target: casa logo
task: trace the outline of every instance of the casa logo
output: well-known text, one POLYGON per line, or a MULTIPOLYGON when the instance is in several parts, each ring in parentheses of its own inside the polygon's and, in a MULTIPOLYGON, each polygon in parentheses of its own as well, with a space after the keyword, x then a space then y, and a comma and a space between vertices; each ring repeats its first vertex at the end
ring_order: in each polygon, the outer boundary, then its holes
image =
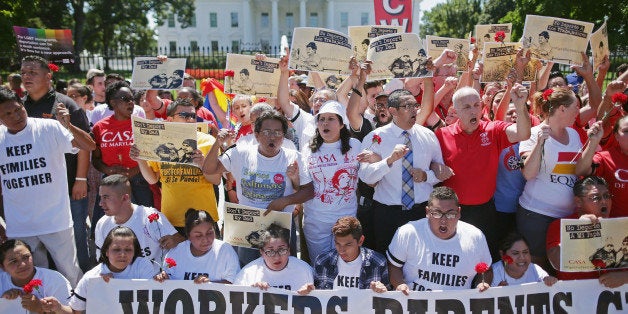
POLYGON ((282 184, 284 181, 284 177, 283 175, 278 173, 274 175, 273 179, 276 184, 282 184))
POLYGON ((571 264, 579 265, 583 265, 587 263, 587 261, 581 260, 569 260, 568 263, 571 264))
POLYGON ((484 132, 480 134, 481 140, 481 146, 486 146, 491 145, 490 139, 488 138, 488 134, 485 132, 484 132))
POLYGON ((624 169, 617 169, 615 172, 615 178, 620 182, 628 182, 628 170, 624 169))

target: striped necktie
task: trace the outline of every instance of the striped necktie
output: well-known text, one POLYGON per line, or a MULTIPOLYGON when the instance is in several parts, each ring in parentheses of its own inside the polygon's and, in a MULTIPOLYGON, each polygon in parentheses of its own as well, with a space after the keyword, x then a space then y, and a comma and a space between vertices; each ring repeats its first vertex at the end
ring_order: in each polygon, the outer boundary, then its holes
POLYGON ((412 144, 410 138, 410 134, 404 130, 402 134, 405 138, 404 143, 409 149, 408 153, 403 157, 402 164, 402 210, 409 210, 413 208, 414 202, 414 190, 413 192, 414 185, 412 173, 413 163, 413 159, 412 144))

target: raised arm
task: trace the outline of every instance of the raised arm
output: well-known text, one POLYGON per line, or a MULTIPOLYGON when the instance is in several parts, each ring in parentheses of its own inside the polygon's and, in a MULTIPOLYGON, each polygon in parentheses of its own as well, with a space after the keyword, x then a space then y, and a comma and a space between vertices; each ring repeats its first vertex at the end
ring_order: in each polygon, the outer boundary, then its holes
POLYGON ((525 86, 518 83, 513 86, 510 96, 515 105, 517 116, 517 122, 506 129, 507 135, 510 142, 513 143, 519 142, 530 138, 531 126, 530 117, 527 110, 526 103, 528 96, 528 92, 525 86))
POLYGON ((596 148, 602 139, 604 134, 602 125, 602 121, 597 121, 591 126, 587 132, 588 137, 589 141, 582 154, 582 157, 577 161, 575 173, 579 176, 586 176, 592 174, 592 164, 595 153, 596 148))
POLYGON ((593 72, 593 68, 586 54, 583 52, 581 53, 583 64, 582 66, 574 66, 570 67, 580 76, 583 77, 588 89, 589 93, 589 100, 588 104, 580 109, 580 121, 585 123, 596 116, 598 108, 602 99, 602 95, 600 87, 596 83, 593 72))
POLYGON ((289 53, 280 59, 279 63, 280 77, 278 87, 277 96, 277 100, 285 116, 289 118, 292 118, 294 114, 294 110, 292 105, 291 105, 289 93, 289 83, 288 85, 289 71, 288 65, 289 59, 289 53))

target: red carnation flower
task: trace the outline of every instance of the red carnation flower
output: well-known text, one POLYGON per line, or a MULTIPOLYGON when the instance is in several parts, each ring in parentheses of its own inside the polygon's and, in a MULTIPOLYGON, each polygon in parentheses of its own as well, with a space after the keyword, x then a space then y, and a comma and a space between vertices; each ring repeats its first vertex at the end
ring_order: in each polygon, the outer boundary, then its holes
POLYGON ((548 89, 547 89, 543 92, 542 97, 545 101, 548 101, 549 97, 552 95, 553 91, 553 90, 554 89, 550 88, 548 89))
POLYGON ((33 279, 23 287, 23 291, 28 294, 29 294, 33 292, 33 289, 38 290, 40 286, 43 286, 43 284, 41 280, 39 279, 33 279))
POLYGON ((497 33, 496 31, 494 38, 496 42, 503 42, 506 36, 504 31, 498 31, 497 33))
POLYGON ((157 213, 153 213, 148 216, 148 219, 150 223, 151 223, 155 221, 159 220, 159 215, 157 213))
POLYGON ((165 261, 167 268, 171 268, 176 266, 177 265, 176 261, 172 258, 166 258, 165 261))
POLYGON ((514 261, 512 257, 506 254, 505 253, 502 257, 503 262, 507 265, 510 264, 514 263, 514 261))
POLYGON ((230 99, 228 100, 233 100, 236 95, 237 94, 231 93, 227 93, 226 96, 230 99))
POLYGON ((475 44, 476 40, 475 37, 471 37, 470 39, 470 43, 473 44, 475 44))
POLYGON ((601 259, 595 259, 591 261, 595 268, 598 269, 602 269, 607 267, 606 263, 601 259))
POLYGON ((48 66, 49 70, 53 72, 57 72, 59 71, 59 67, 55 64, 53 63, 49 63, 48 66))
POLYGON ((612 103, 617 104, 626 104, 627 101, 628 103, 628 95, 625 94, 620 92, 618 92, 612 95, 612 103))
POLYGON ((476 264, 475 269, 476 273, 482 274, 486 272, 489 268, 489 267, 486 263, 482 262, 476 264))
POLYGON ((372 140, 373 143, 381 144, 382 139, 381 138, 378 134, 374 134, 372 140))
POLYGON ((235 72, 232 70, 225 70, 224 72, 224 76, 227 77, 233 77, 235 76, 235 72))

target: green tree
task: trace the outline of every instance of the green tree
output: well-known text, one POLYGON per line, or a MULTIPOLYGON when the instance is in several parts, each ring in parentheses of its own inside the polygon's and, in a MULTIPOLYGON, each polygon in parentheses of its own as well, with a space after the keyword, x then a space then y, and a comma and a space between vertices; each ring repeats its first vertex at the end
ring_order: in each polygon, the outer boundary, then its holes
POLYGON ((422 20, 422 25, 420 29, 420 36, 431 35, 456 38, 467 38, 470 32, 473 31, 474 27, 478 22, 481 10, 481 0, 447 0, 447 2, 439 4, 434 7, 429 11, 424 13, 422 20))
POLYGON ((487 0, 483 2, 481 15, 480 13, 478 24, 496 24, 501 23, 500 20, 504 18, 508 12, 515 8, 515 0, 487 0))

